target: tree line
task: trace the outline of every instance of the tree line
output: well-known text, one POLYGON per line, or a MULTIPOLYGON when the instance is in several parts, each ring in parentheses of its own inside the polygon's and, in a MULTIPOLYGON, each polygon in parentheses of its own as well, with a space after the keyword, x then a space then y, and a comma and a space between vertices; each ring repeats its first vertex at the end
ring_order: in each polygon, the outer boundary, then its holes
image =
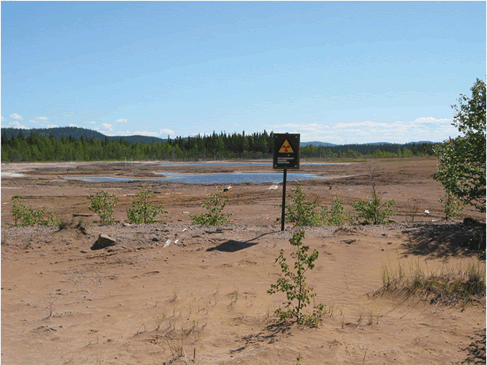
MULTIPOLYGON (((18 134, 9 136, 4 132, 1 137, 1 162, 37 162, 60 161, 145 160, 174 160, 183 161, 213 159, 251 159, 272 158, 274 147, 273 133, 265 130, 261 133, 246 134, 245 132, 228 134, 224 132, 207 135, 197 135, 193 137, 178 137, 148 144, 138 142, 130 143, 121 137, 116 140, 80 137, 76 138, 72 136, 57 138, 52 134, 45 136, 32 130, 26 137, 20 129, 18 134)), ((300 149, 301 158, 317 157, 328 158, 403 157, 433 155, 433 144, 427 143, 413 144, 348 145, 328 147, 309 145, 300 149)))

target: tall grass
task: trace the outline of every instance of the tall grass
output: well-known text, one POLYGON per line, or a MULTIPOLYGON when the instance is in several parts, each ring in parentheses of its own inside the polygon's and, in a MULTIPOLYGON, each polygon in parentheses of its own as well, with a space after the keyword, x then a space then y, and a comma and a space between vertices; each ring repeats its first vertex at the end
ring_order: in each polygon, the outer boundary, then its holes
POLYGON ((429 300, 431 304, 446 305, 450 306, 459 305, 464 307, 473 302, 480 302, 485 301, 486 289, 486 271, 485 264, 478 260, 477 262, 468 264, 466 268, 459 268, 455 270, 452 268, 444 268, 431 273, 427 273, 420 267, 419 262, 415 264, 410 265, 408 275, 402 264, 395 270, 390 267, 384 266, 382 272, 382 278, 383 286, 375 292, 375 295, 385 294, 387 293, 405 297, 417 296, 425 300, 429 300))

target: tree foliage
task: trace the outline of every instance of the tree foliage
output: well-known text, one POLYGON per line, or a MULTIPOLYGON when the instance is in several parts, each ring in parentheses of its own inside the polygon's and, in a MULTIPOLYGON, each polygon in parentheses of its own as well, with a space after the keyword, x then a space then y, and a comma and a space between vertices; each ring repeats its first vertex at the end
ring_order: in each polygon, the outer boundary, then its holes
POLYGON ((141 223, 150 224, 154 223, 154 219, 157 215, 162 214, 168 213, 162 209, 164 209, 163 205, 155 205, 149 201, 153 193, 144 184, 142 187, 140 192, 135 195, 140 200, 131 202, 132 207, 127 209, 127 215, 130 222, 137 224, 141 223))
POLYGON ((486 212, 485 200, 486 195, 486 92, 485 82, 478 78, 471 90, 473 94, 470 98, 462 94, 458 100, 459 104, 451 107, 456 109, 453 124, 463 135, 456 138, 451 138, 443 143, 435 146, 435 153, 438 158, 438 172, 433 175, 434 179, 442 184, 447 194, 451 194, 459 199, 465 204, 472 205, 482 212, 486 212))
POLYGON ((228 199, 222 199, 221 195, 223 191, 219 186, 216 193, 212 194, 208 191, 206 192, 208 200, 201 205, 203 208, 207 209, 207 212, 196 215, 191 214, 190 217, 192 220, 192 224, 196 224, 212 226, 234 224, 226 218, 231 217, 232 213, 226 213, 222 212, 228 201, 228 199))

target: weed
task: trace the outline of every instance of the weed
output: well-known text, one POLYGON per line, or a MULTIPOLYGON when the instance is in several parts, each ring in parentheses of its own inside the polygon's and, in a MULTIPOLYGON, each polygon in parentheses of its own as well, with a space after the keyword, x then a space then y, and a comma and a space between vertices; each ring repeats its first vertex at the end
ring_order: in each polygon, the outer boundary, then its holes
POLYGON ((102 190, 97 192, 95 196, 90 197, 91 203, 89 209, 95 213, 99 216, 101 220, 100 225, 109 225, 114 224, 114 205, 118 202, 118 198, 114 195, 109 195, 106 191, 102 190))
POLYGON ((58 219, 53 211, 48 211, 46 212, 45 208, 33 208, 25 206, 20 196, 16 195, 12 197, 13 203, 11 213, 14 218, 14 223, 9 225, 16 226, 28 226, 33 225, 50 226, 54 226, 58 224, 58 219), (43 217, 47 214, 47 218, 43 217))
POLYGON ((417 203, 413 203, 415 204, 410 204, 406 205, 406 221, 407 223, 411 223, 414 222, 415 217, 419 214, 420 211, 419 206, 417 203))
POLYGON ((132 208, 128 208, 126 212, 128 218, 131 223, 139 224, 141 223, 150 224, 154 223, 154 218, 158 215, 167 213, 162 205, 155 205, 149 201, 153 193, 144 184, 142 187, 140 192, 135 195, 140 200, 131 202, 132 208))
POLYGON ((303 309, 310 303, 310 298, 316 297, 316 293, 312 293, 313 289, 307 286, 305 275, 306 271, 315 267, 314 261, 318 258, 319 252, 314 250, 312 254, 308 256, 309 247, 303 244, 302 240, 306 232, 302 231, 292 236, 290 240, 291 245, 296 247, 296 252, 291 252, 291 257, 295 259, 294 266, 295 272, 291 271, 282 251, 276 260, 280 266, 284 277, 279 279, 276 284, 272 284, 267 293, 274 294, 277 292, 285 292, 289 303, 287 311, 279 307, 274 313, 279 316, 281 321, 284 321, 293 318, 298 324, 310 327, 318 327, 321 321, 324 310, 324 304, 315 305, 311 315, 307 315, 303 313, 303 309), (292 304, 294 300, 298 303, 292 304))
POLYGON ((232 215, 231 213, 223 213, 222 211, 226 205, 229 199, 222 199, 221 195, 223 191, 219 186, 216 193, 212 194, 207 191, 206 193, 208 198, 208 200, 201 205, 204 208, 209 212, 196 215, 191 214, 190 217, 192 220, 192 224, 196 224, 212 226, 234 224, 230 221, 226 219, 232 215))
POLYGON ((391 208, 396 204, 393 200, 389 200, 383 201, 381 196, 376 189, 375 184, 372 184, 371 192, 371 198, 367 201, 363 200, 359 200, 351 204, 358 213, 356 219, 358 220, 363 219, 361 223, 366 224, 384 224, 389 217, 396 212, 391 208))

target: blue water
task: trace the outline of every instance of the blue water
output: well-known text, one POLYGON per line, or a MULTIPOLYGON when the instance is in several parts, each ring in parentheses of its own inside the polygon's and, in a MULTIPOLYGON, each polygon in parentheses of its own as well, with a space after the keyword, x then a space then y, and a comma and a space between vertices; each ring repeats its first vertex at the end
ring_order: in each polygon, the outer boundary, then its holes
MULTIPOLYGON (((160 164, 160 166, 169 167, 184 167, 189 166, 193 167, 216 166, 226 166, 230 167, 247 166, 272 166, 272 162, 252 163, 241 162, 229 163, 222 163, 214 162, 216 163, 210 162, 212 163, 166 163, 160 164)), ((336 163, 300 163, 300 165, 336 165, 336 163)))
MULTIPOLYGON (((74 180, 79 180, 87 182, 117 182, 140 181, 150 181, 173 182, 200 184, 223 184, 254 183, 279 183, 283 181, 283 173, 236 173, 214 174, 189 174, 169 173, 165 172, 155 174, 167 176, 164 178, 130 178, 108 177, 93 176, 73 177, 65 177, 65 179, 74 180)), ((291 172, 287 171, 287 181, 294 181, 297 177, 299 180, 322 179, 327 179, 330 177, 323 177, 310 174, 291 172)))

